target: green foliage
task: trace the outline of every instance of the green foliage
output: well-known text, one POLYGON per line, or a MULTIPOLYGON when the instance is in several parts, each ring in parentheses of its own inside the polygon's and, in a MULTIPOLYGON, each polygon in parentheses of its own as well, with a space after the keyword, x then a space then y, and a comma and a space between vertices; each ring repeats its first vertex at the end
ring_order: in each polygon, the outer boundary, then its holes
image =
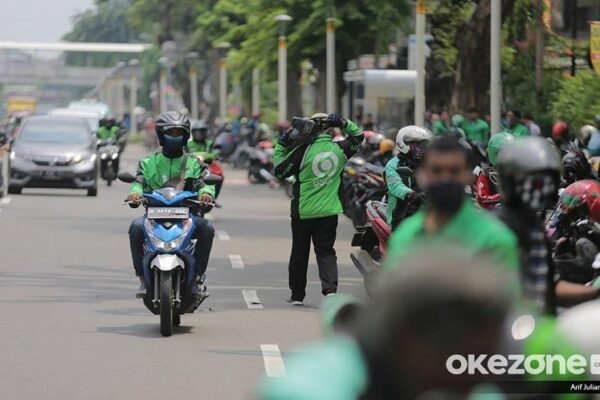
MULTIPOLYGON (((129 5, 128 0, 106 0, 97 2, 97 8, 88 10, 74 16, 72 30, 63 36, 63 40, 77 42, 112 42, 125 43, 137 41, 138 33, 128 25, 126 15, 129 5)), ((129 59, 134 57, 121 54, 95 53, 67 53, 66 62, 70 65, 87 66, 110 67, 114 66, 117 62, 129 59)))
POLYGON ((565 81, 560 89, 551 105, 551 115, 556 120, 560 119, 569 123, 573 129, 577 130, 583 126, 592 122, 594 115, 600 114, 600 98, 597 97, 600 92, 600 79, 593 71, 582 71, 572 78, 565 81))

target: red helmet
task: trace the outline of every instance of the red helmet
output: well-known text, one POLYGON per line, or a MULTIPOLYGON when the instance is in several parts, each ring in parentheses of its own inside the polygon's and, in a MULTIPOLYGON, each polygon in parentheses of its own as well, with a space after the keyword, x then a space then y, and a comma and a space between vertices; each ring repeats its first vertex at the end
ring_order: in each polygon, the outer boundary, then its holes
POLYGON ((560 194, 559 206, 562 212, 566 214, 577 208, 581 207, 583 204, 587 204, 587 209, 589 213, 589 217, 595 221, 600 223, 600 182, 593 180, 582 180, 573 183, 565 188, 561 195, 560 194))
POLYGON ((558 121, 553 125, 552 130, 552 137, 554 140, 567 139, 568 139, 569 129, 568 125, 564 122, 562 121, 558 121))

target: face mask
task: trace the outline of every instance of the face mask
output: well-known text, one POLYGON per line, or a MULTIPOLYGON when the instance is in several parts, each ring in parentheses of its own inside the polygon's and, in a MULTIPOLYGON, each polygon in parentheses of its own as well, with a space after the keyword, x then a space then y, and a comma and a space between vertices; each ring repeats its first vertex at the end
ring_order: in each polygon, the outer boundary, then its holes
POLYGON ((196 131, 197 132, 192 132, 192 133, 194 140, 198 142, 206 140, 206 132, 202 132, 196 131))
POLYGON ((546 175, 531 175, 526 177, 515 185, 515 192, 519 197, 523 205, 533 210, 540 210, 544 208, 553 206, 557 196, 558 188, 552 176, 546 175))
POLYGON ((163 145, 163 153, 169 157, 173 157, 181 155, 183 151, 184 143, 184 139, 182 136, 176 137, 168 136, 170 135, 165 135, 163 145))
POLYGON ((465 188, 463 184, 453 181, 445 181, 429 185, 425 189, 431 207, 435 210, 446 215, 451 215, 457 212, 463 204, 465 197, 465 188))

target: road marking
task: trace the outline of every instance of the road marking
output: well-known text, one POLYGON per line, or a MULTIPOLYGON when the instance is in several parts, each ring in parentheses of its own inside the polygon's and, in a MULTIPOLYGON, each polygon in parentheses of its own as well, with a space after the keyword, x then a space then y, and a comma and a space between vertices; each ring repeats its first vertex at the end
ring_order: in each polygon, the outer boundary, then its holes
POLYGON ((230 237, 226 231, 217 231, 217 236, 219 240, 224 241, 230 241, 230 237))
POLYGON ((229 259, 233 269, 244 269, 244 263, 240 255, 229 255, 229 259))
POLYGON ((203 218, 208 221, 213 221, 213 218, 211 214, 205 214, 203 218))
POLYGON ((267 377, 277 378, 278 377, 286 377, 286 371, 283 359, 278 345, 266 344, 260 345, 263 356, 263 359, 267 377))
POLYGON ((256 290, 242 290, 242 294, 245 301, 247 305, 248 309, 263 309, 263 306, 259 298, 258 298, 256 290))
POLYGON ((11 199, 10 197, 5 197, 0 200, 0 204, 6 205, 10 203, 11 199))

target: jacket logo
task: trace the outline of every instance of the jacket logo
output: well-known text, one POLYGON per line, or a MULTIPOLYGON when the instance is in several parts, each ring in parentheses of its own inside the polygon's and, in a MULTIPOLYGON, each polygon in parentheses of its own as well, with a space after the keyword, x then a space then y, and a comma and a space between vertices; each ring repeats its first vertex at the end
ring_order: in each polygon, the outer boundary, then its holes
POLYGON ((339 162, 338 157, 332 152, 323 152, 316 155, 312 163, 312 170, 314 175, 318 178, 330 178, 334 176, 338 168, 339 162))

